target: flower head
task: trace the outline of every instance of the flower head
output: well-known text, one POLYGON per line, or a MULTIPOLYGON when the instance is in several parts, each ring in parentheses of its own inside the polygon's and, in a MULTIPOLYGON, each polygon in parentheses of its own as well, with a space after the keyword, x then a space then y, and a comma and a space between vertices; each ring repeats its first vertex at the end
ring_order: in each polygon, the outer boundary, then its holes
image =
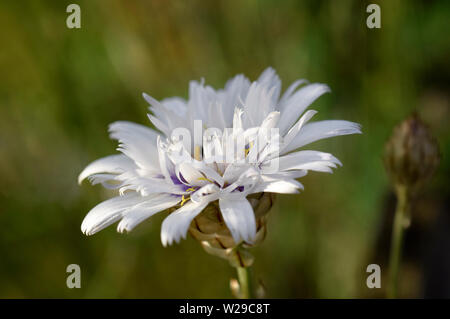
POLYGON ((385 146, 384 163, 390 177, 394 184, 404 186, 415 192, 432 176, 438 165, 440 160, 439 147, 436 140, 432 135, 430 130, 420 119, 418 115, 415 113, 406 118, 405 120, 396 126, 391 137, 390 137, 385 146))
POLYGON ((144 93, 144 97, 150 105, 149 119, 160 132, 138 124, 127 122, 113 122, 109 128, 112 138, 119 141, 118 149, 122 154, 108 156, 95 161, 86 167, 79 177, 79 183, 87 177, 94 184, 101 184, 106 187, 118 189, 119 195, 103 202, 92 209, 84 219, 81 228, 85 234, 91 235, 120 220, 117 227, 118 232, 130 231, 141 222, 159 212, 170 209, 171 213, 162 222, 161 239, 164 246, 185 237, 194 219, 204 226, 196 233, 191 229, 194 236, 212 236, 216 238, 221 234, 228 236, 226 246, 255 243, 260 235, 262 217, 272 204, 266 205, 263 213, 255 213, 254 209, 261 211, 259 200, 264 193, 297 193, 303 186, 297 179, 306 175, 308 171, 330 172, 342 163, 331 154, 312 150, 298 150, 315 141, 334 136, 361 133, 359 124, 341 120, 308 122, 317 112, 305 109, 319 97, 330 90, 327 85, 317 83, 309 84, 303 80, 295 81, 281 96, 281 81, 273 69, 267 68, 257 81, 251 82, 243 75, 239 75, 228 81, 224 88, 217 90, 196 81, 190 83, 188 101, 175 97, 158 101, 144 93))

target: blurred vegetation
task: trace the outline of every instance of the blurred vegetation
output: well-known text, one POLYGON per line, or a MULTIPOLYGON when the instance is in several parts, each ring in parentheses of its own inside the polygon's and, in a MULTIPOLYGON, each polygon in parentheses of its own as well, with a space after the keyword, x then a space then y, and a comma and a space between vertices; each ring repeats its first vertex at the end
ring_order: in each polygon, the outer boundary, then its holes
MULTIPOLYGON (((254 251, 257 257, 254 272, 264 283, 268 297, 320 297, 333 298, 382 296, 382 292, 366 289, 366 266, 371 263, 381 263, 384 278, 393 203, 391 192, 381 159, 384 144, 394 126, 416 109, 438 139, 443 156, 438 172, 417 206, 419 212, 406 243, 402 282, 403 297, 422 297, 426 291, 427 275, 424 259, 436 244, 445 250, 450 228, 438 218, 448 218, 450 128, 449 124, 450 42, 448 31, 450 1, 374 1, 381 6, 382 28, 369 30, 365 26, 367 1, 296 1, 292 0, 152 1, 77 1, 82 11, 82 29, 66 29, 66 6, 74 1, 21 1, 5 0, 0 2, 0 217, 0 298, 38 297, 209 298, 231 297, 228 284, 235 271, 224 261, 209 255, 191 238, 175 246, 163 248, 160 242, 160 224, 164 214, 155 216, 127 235, 118 234, 113 226, 92 237, 85 237, 80 230, 81 221, 90 208, 112 195, 99 186, 77 185, 77 175, 92 160, 115 152, 115 142, 108 139, 107 125, 118 119, 147 124, 147 104, 140 96, 144 91, 158 99, 175 95, 186 97, 189 80, 203 78, 214 87, 220 87, 233 75, 242 72, 254 80, 267 65, 276 68, 285 87, 299 77, 329 84, 333 92, 319 99, 312 107, 319 111, 317 119, 347 119, 363 124, 364 135, 337 138, 316 143, 311 147, 333 153, 345 164, 332 175, 312 173, 302 180, 306 190, 298 196, 280 196, 270 216, 267 240, 254 251), (66 266, 71 263, 80 264, 82 273, 82 289, 66 288, 66 266), (438 241, 428 241, 429 234, 442 234, 438 241)), ((450 267, 440 266, 447 284, 440 293, 450 298, 450 267)))

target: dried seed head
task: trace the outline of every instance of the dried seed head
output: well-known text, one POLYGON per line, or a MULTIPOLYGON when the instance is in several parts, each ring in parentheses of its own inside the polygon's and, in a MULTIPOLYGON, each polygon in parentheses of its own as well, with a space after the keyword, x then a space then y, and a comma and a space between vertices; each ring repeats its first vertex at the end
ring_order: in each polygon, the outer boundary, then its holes
POLYGON ((407 187, 411 191, 415 191, 425 182, 431 177, 437 166, 440 158, 438 145, 427 126, 420 120, 417 114, 413 114, 396 126, 392 135, 386 144, 384 158, 385 166, 388 173, 395 184, 407 187))

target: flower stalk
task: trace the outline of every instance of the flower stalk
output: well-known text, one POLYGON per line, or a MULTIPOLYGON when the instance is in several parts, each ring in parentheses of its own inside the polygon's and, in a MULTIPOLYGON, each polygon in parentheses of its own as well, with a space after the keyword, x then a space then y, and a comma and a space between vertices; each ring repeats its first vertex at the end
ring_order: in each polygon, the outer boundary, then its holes
POLYGON ((249 267, 238 267, 236 268, 237 272, 239 285, 239 297, 242 299, 248 299, 253 298, 252 290, 251 273, 251 268, 249 267))
POLYGON ((406 186, 402 185, 396 186, 397 204, 392 231, 390 256, 389 263, 390 272, 387 293, 388 298, 397 298, 398 292, 398 280, 399 266, 401 262, 402 251, 404 232, 410 225, 409 202, 408 190, 406 186))

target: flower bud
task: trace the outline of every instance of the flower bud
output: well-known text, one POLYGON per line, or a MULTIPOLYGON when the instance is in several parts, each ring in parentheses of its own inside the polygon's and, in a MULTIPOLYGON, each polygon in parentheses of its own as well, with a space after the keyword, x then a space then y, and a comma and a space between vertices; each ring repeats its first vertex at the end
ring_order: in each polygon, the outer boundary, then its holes
MULTIPOLYGON (((192 236, 201 243, 206 252, 229 260, 232 265, 236 267, 247 267, 251 265, 253 261, 253 257, 245 249, 240 249, 239 244, 234 242, 233 238, 222 217, 219 206, 217 201, 207 206, 193 221, 190 226, 189 231, 192 236)), ((265 237, 266 231, 266 216, 273 204, 275 196, 273 193, 260 193, 254 194, 247 197, 254 210, 257 229, 256 237, 252 245, 245 243, 242 245, 246 248, 255 246, 262 242, 265 237)))
POLYGON ((391 178, 396 185, 406 187, 411 191, 415 191, 425 182, 431 177, 437 166, 440 158, 438 144, 431 134, 429 129, 419 118, 417 114, 413 114, 396 126, 392 135, 386 144, 384 159, 386 169, 391 178))

